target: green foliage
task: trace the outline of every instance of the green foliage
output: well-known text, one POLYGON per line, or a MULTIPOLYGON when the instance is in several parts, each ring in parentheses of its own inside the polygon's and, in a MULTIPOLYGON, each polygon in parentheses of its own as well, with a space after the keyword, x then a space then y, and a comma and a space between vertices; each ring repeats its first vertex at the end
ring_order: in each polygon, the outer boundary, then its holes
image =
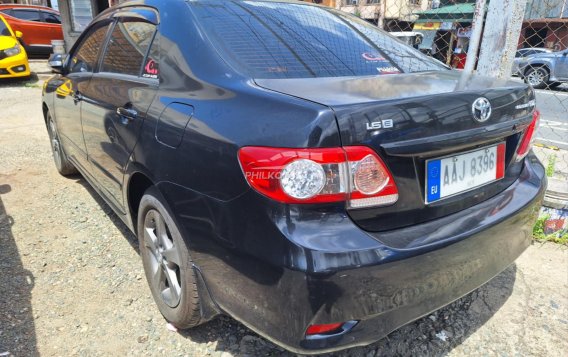
POLYGON ((548 177, 552 177, 555 171, 556 155, 554 154, 550 156, 546 170, 546 176, 548 177))
POLYGON ((545 223, 550 217, 548 214, 543 216, 539 217, 535 224, 533 228, 533 236, 535 240, 543 242, 552 242, 561 244, 568 245, 568 231, 564 230, 550 234, 545 234, 544 229, 545 223))

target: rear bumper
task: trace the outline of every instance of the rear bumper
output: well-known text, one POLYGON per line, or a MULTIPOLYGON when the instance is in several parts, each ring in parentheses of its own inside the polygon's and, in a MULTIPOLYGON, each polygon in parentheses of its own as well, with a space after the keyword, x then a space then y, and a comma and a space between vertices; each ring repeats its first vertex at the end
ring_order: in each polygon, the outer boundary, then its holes
MULTIPOLYGON (((542 166, 532 154, 519 180, 510 188, 483 205, 473 207, 464 214, 453 215, 447 222, 439 222, 436 231, 424 223, 423 227, 398 230, 398 237, 407 236, 422 232, 440 244, 432 243, 430 247, 434 249, 426 253, 395 261, 340 272, 327 276, 307 275, 312 290, 328 298, 315 313, 311 324, 338 322, 355 320, 360 322, 347 333, 315 340, 301 339, 298 344, 286 347, 302 353, 317 353, 373 343, 398 328, 454 301, 479 287, 507 268, 531 243, 533 225, 539 210, 546 186, 546 180, 542 166), (487 224, 470 224, 482 220, 487 224)), ((425 241, 427 236, 412 242, 425 241)), ((406 246, 404 250, 410 251, 414 248, 406 246)))
MULTIPOLYGON (((456 300, 479 287, 507 268, 532 242, 532 224, 538 204, 526 207, 516 214, 490 228, 476 233, 461 241, 425 254, 387 264, 357 269, 342 273, 326 279, 314 279, 314 289, 323 291, 330 286, 343 293, 333 303, 332 308, 326 313, 324 308, 317 313, 313 323, 337 321, 358 320, 358 324, 348 333, 334 337, 315 340, 302 339, 299 344, 302 353, 332 351, 348 347, 365 345, 375 342, 391 332, 456 300)), ((295 349, 299 346, 289 346, 295 349)))
MULTIPOLYGON (((293 352, 310 354, 334 351, 375 342, 394 330, 458 299, 485 283, 510 265, 531 243, 533 226, 544 195, 546 184, 544 169, 532 152, 525 160, 524 168, 518 180, 504 191, 483 203, 443 218, 413 226, 373 235, 360 229, 342 212, 296 211, 290 206, 282 213, 276 209, 268 210, 266 217, 261 216, 266 209, 245 212, 242 217, 225 216, 225 220, 235 219, 243 228, 239 242, 214 245, 196 238, 192 242, 192 258, 201 270, 210 295, 221 309, 271 341, 293 352), (311 324, 324 324, 346 321, 358 321, 348 332, 314 339, 305 337, 306 327, 311 324), (267 227, 266 219, 271 220, 272 232, 267 227)), ((187 232, 195 237, 204 236, 205 227, 199 231, 187 232)), ((241 206, 240 199, 229 204, 241 206)), ((233 212, 234 208, 228 208, 223 212, 233 212)))

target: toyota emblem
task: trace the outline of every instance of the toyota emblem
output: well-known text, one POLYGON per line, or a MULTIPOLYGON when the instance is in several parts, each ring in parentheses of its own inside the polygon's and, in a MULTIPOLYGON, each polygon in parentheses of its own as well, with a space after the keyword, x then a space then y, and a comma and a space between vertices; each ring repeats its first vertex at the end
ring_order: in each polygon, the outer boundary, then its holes
POLYGON ((479 122, 484 122, 488 120, 491 115, 492 111, 491 105, 488 99, 483 97, 479 97, 473 102, 472 107, 472 114, 475 120, 479 122))

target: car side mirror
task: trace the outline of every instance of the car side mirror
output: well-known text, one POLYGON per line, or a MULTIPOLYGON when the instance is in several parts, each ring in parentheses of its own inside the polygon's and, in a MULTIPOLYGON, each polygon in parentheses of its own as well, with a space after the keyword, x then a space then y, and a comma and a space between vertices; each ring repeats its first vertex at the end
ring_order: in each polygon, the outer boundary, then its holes
POLYGON ((15 35, 17 39, 21 39, 23 37, 23 33, 20 31, 15 31, 15 35))
POLYGON ((48 63, 54 73, 61 73, 63 72, 63 68, 67 54, 52 54, 49 58, 48 63))

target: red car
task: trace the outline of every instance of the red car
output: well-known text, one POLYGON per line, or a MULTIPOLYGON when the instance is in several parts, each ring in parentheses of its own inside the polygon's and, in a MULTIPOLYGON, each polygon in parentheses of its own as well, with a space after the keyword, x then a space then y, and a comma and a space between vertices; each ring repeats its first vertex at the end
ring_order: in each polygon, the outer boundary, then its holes
POLYGON ((20 39, 27 52, 33 54, 50 53, 52 50, 51 40, 63 40, 63 35, 60 14, 56 11, 48 7, 28 5, 11 4, 0 5, 0 12, 4 17, 14 31, 19 31, 23 33, 23 37, 20 39))

